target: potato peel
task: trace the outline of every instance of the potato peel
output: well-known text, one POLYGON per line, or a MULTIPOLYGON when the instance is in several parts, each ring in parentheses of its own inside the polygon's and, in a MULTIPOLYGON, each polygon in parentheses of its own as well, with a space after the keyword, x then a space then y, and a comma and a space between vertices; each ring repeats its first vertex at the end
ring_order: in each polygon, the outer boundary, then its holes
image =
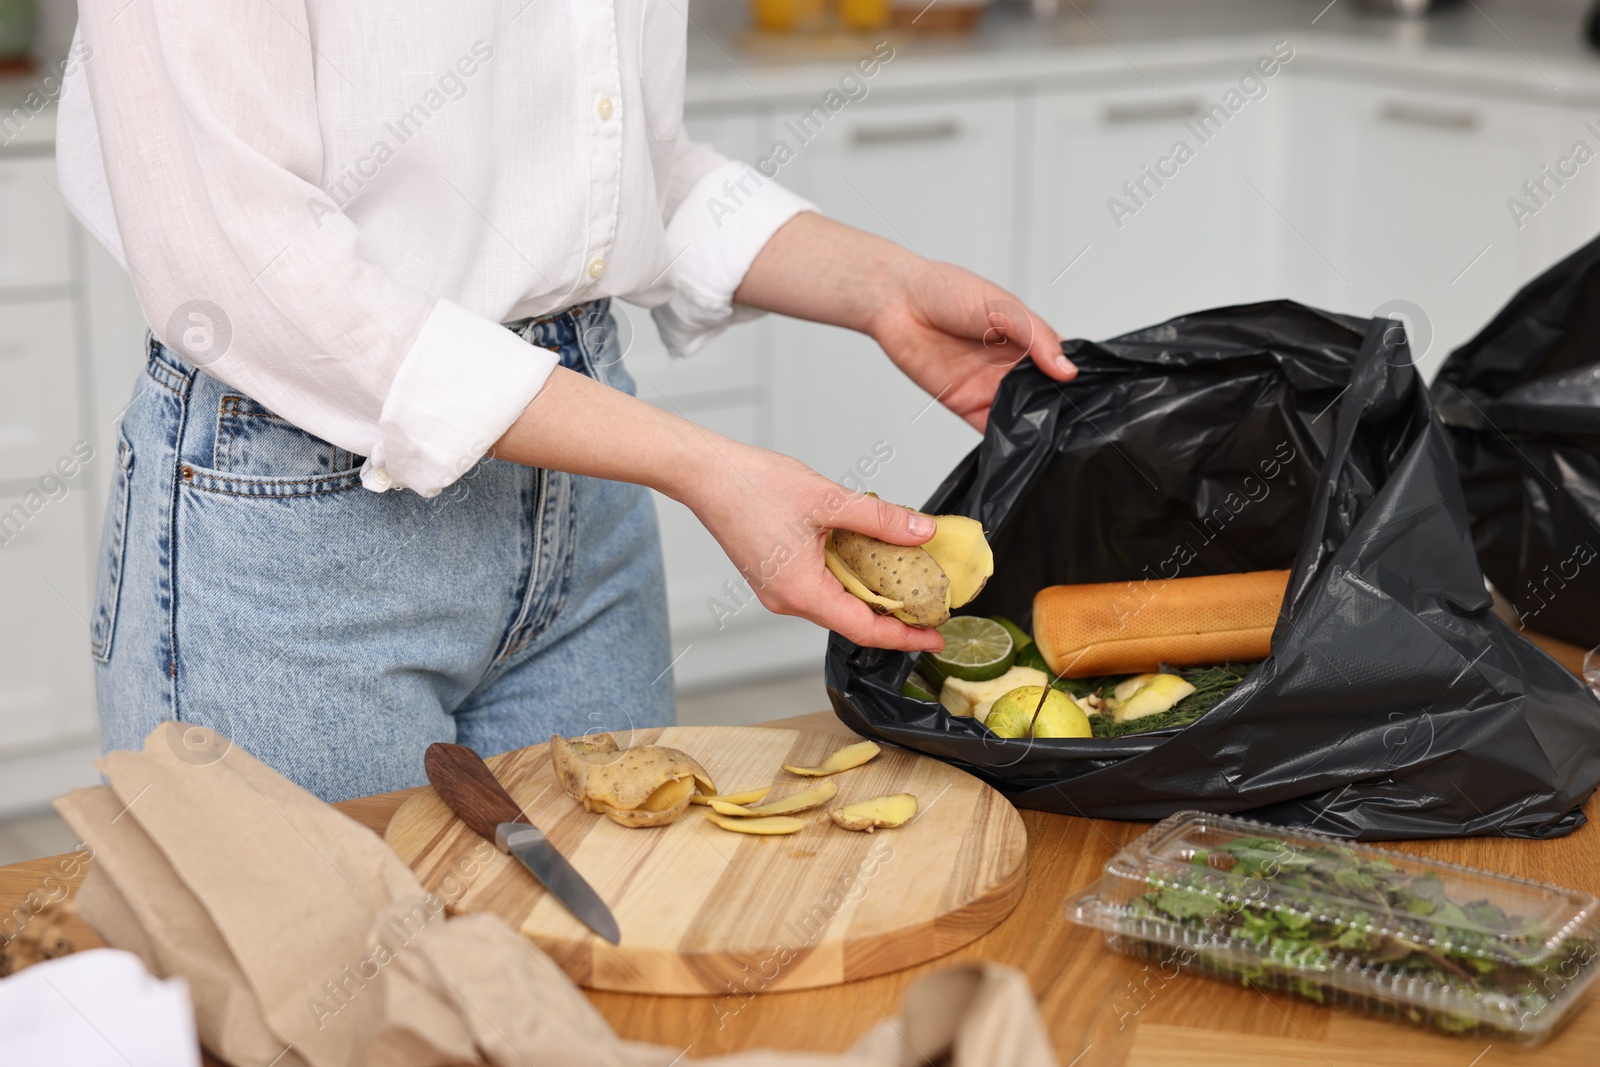
POLYGON ((789 815, 821 806, 836 796, 838 789, 832 781, 826 779, 807 788, 772 801, 753 806, 734 804, 720 798, 714 798, 709 802, 714 811, 722 815, 734 817, 759 817, 789 815))
POLYGON ((841 559, 830 541, 825 547, 825 564, 850 594, 868 604, 878 614, 888 614, 905 609, 905 602, 879 595, 867 587, 860 577, 841 559))
MULTIPOLYGON (((855 531, 834 529, 828 543, 838 559, 878 600, 867 600, 876 610, 883 606, 878 601, 898 602, 901 606, 889 609, 889 613, 910 625, 926 628, 939 626, 950 618, 951 596, 950 581, 935 559, 923 547, 894 545, 855 531)), ((861 596, 846 579, 841 579, 854 595, 861 596)))
POLYGON ((863 741, 842 748, 829 755, 822 763, 814 767, 806 767, 784 764, 783 769, 793 774, 811 777, 826 776, 861 766, 877 756, 882 749, 873 741, 863 741))
POLYGON ((690 799, 692 804, 703 805, 710 805, 713 799, 727 803, 741 805, 747 805, 754 804, 762 800, 771 790, 770 786, 728 794, 716 794, 708 795, 696 792, 690 799))
POLYGON ((713 812, 707 812, 707 818, 722 829, 734 832, 755 835, 782 835, 794 833, 804 828, 806 824, 803 820, 785 816, 771 816, 756 818, 744 818, 723 816, 713 812))
POLYGON ((641 827, 666 825, 682 814, 697 791, 715 795, 715 784, 703 767, 686 753, 664 746, 647 745, 621 749, 609 734, 570 740, 553 735, 550 744, 551 763, 562 789, 582 803, 587 811, 603 813, 622 826, 641 827))
POLYGON ((848 830, 870 832, 882 828, 894 828, 905 824, 918 813, 918 801, 913 794, 902 793, 877 797, 828 812, 834 824, 848 830))
POLYGON ((933 537, 921 546, 948 577, 950 588, 950 608, 955 609, 963 607, 977 596, 993 573, 993 554, 979 522, 967 516, 955 515, 935 516, 936 531, 933 537))

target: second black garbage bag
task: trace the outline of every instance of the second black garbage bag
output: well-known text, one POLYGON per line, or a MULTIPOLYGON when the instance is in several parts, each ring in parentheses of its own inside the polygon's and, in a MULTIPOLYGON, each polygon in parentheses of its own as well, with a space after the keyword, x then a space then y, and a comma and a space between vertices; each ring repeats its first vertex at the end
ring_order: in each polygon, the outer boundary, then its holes
POLYGON ((1600 780, 1600 705, 1578 680, 1492 615, 1473 546, 1451 448, 1395 322, 1355 319, 1276 301, 1188 315, 1108 342, 1066 345, 1081 374, 1071 383, 1055 383, 1028 364, 1003 381, 984 439, 938 490, 925 510, 981 519, 995 548, 996 574, 966 613, 1030 619, 1033 593, 1051 583, 1122 582, 1132 611, 1166 579, 1271 568, 1293 569, 1269 658, 1202 720, 1178 730, 1108 739, 999 740, 974 720, 899 694, 912 657, 831 638, 825 666, 830 697, 841 720, 863 734, 951 761, 996 786, 1019 806, 1092 817, 1153 820, 1192 807, 1369 840, 1491 834, 1552 838, 1583 824, 1582 804, 1600 780))
POLYGON ((1513 603, 1522 625, 1589 647, 1600 645, 1600 376, 1600 243, 1598 239, 1559 263, 1521 290, 1479 335, 1449 355, 1432 387, 1438 409, 1454 440, 1479 557, 1490 582, 1513 603))

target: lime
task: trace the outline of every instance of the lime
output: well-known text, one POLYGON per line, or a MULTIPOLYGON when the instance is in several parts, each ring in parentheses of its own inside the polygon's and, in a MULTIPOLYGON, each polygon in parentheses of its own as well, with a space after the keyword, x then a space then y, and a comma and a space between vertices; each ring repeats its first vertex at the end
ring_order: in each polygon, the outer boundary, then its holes
POLYGON ((1020 654, 1024 649, 1033 644, 1033 639, 1014 622, 1003 616, 996 615, 989 617, 991 621, 995 622, 1004 627, 1013 640, 1015 650, 1020 654))
POLYGON ((1002 625, 989 619, 975 616, 956 616, 937 629, 946 642, 942 652, 926 654, 941 675, 966 681, 989 681, 1002 675, 1014 664, 1013 638, 1002 625))
POLYGON ((913 671, 903 684, 900 691, 902 696, 924 701, 936 702, 938 698, 937 693, 938 686, 925 679, 919 672, 913 671))

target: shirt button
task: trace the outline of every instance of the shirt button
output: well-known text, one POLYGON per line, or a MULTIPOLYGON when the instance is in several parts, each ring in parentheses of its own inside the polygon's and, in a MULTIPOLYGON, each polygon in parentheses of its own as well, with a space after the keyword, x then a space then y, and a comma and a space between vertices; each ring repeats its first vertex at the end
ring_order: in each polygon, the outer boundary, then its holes
POLYGON ((609 97, 600 97, 596 104, 596 112, 600 120, 605 121, 610 119, 614 112, 613 103, 609 97))
POLYGON ((587 264, 587 273, 591 279, 599 279, 605 271, 607 265, 605 260, 601 257, 595 257, 587 264))
POLYGON ((375 484, 383 488, 387 488, 391 483, 391 479, 386 469, 379 467, 372 470, 372 479, 375 484))

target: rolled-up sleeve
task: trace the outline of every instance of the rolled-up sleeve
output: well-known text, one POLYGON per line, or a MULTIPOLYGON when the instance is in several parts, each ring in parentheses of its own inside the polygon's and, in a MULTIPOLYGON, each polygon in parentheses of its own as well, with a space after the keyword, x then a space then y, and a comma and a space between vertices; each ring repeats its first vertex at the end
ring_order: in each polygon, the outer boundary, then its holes
POLYGON ((782 225, 801 212, 818 210, 815 206, 748 164, 727 159, 705 145, 680 137, 667 197, 666 228, 668 248, 674 250, 675 295, 652 312, 665 345, 673 355, 688 356, 731 325, 762 314, 756 309, 735 305, 732 298, 759 252, 782 225))
POLYGON ((495 322, 396 281, 357 253, 357 227, 318 186, 323 164, 310 30, 303 4, 238 0, 80 0, 78 32, 89 56, 84 69, 122 254, 152 332, 175 351, 309 432, 366 458, 362 481, 370 489, 408 488, 432 497, 477 461, 538 393, 557 362, 555 354, 531 347, 495 322), (198 314, 215 346, 197 350, 183 336, 198 314))

